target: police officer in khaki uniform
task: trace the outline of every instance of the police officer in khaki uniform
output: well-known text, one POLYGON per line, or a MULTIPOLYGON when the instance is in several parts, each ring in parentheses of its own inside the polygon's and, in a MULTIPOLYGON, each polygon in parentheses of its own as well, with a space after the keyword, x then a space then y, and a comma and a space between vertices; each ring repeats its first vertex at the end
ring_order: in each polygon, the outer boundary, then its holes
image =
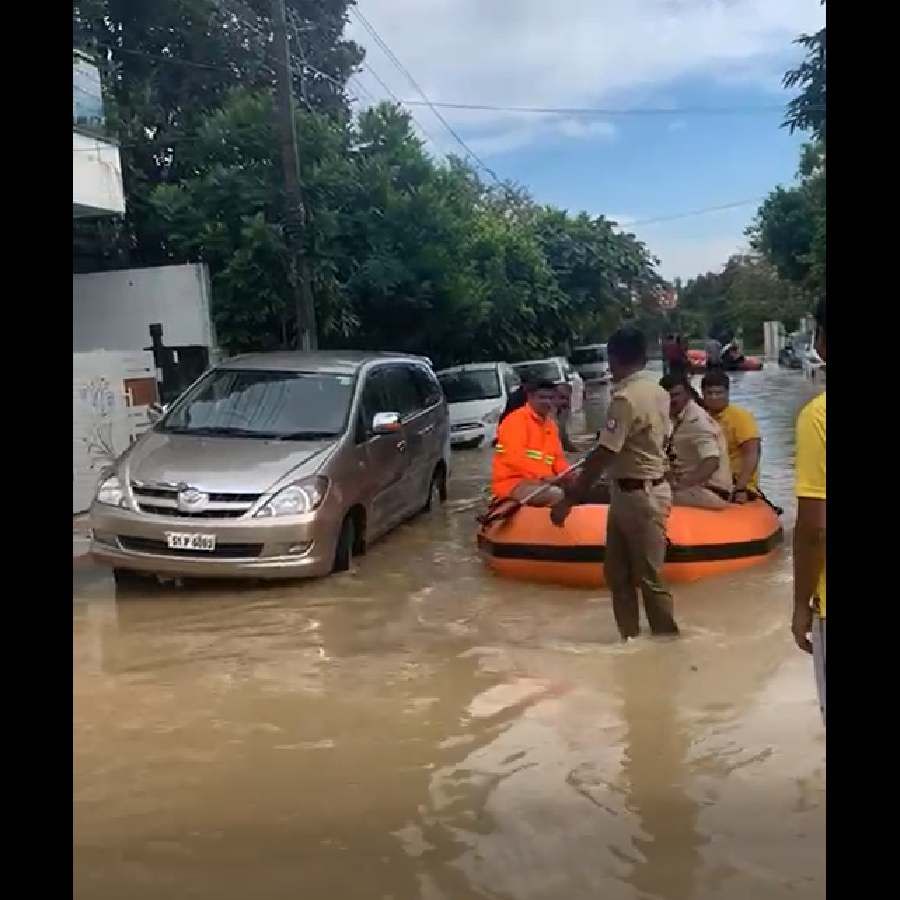
POLYGON ((660 379, 659 385, 669 393, 673 429, 670 439, 670 461, 672 465, 670 479, 673 489, 673 505, 718 510, 728 508, 732 490, 732 479, 726 439, 718 425, 706 411, 695 401, 693 389, 688 376, 671 374, 660 379))
POLYGON ((639 587, 652 634, 678 634, 671 593, 660 578, 666 551, 666 523, 672 504, 672 490, 666 478, 667 466, 666 446, 671 429, 669 395, 646 370, 646 341, 641 331, 626 326, 611 336, 606 349, 614 385, 606 425, 600 434, 598 446, 586 459, 579 477, 565 488, 565 498, 550 511, 553 523, 562 526, 572 506, 583 500, 591 486, 604 471, 608 472, 611 496, 607 526, 605 574, 612 593, 614 614, 623 640, 638 636, 640 629, 638 594, 639 587))

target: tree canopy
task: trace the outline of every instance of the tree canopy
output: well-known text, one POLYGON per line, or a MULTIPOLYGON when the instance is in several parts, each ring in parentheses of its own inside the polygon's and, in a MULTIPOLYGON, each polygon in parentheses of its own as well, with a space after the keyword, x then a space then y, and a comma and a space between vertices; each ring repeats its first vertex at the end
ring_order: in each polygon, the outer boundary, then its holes
MULTIPOLYGON (((352 117, 343 86, 363 57, 361 49, 341 37, 350 0, 290 0, 298 107, 295 123, 301 154, 301 182, 308 216, 304 252, 309 262, 322 346, 394 349, 425 354, 442 364, 489 358, 517 359, 558 351, 571 342, 602 338, 623 319, 642 313, 632 297, 652 298, 661 281, 646 246, 608 220, 538 205, 517 185, 488 182, 459 158, 437 161, 427 153, 406 111, 386 102, 352 117)), ((289 284, 278 145, 273 127, 272 70, 268 58, 268 3, 225 0, 80 0, 75 7, 76 40, 99 56, 110 100, 111 123, 121 139, 128 212, 122 223, 90 234, 91 268, 203 261, 209 265, 213 286, 213 311, 220 343, 231 352, 294 346, 296 323, 289 284)))

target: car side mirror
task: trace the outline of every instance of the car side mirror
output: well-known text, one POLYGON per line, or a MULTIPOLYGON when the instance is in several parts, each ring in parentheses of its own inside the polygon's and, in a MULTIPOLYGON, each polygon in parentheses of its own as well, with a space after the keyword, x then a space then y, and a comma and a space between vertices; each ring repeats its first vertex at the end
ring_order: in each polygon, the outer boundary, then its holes
POLYGON ((148 418, 151 424, 154 425, 160 421, 165 415, 167 411, 167 405, 158 403, 153 403, 148 408, 148 418))
POLYGON ((372 428, 373 435, 387 435, 397 433, 401 428, 401 423, 399 414, 395 412, 382 412, 377 414, 373 417, 372 428))

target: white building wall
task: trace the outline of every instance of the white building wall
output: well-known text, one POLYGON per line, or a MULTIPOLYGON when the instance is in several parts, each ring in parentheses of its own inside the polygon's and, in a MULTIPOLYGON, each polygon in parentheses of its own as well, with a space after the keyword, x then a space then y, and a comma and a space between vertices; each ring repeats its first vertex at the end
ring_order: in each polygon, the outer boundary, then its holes
POLYGON ((100 350, 128 352, 150 347, 149 324, 161 323, 163 327, 163 343, 168 346, 198 345, 215 348, 215 337, 210 314, 210 288, 208 270, 204 263, 82 274, 73 276, 73 315, 74 353, 100 350))
POLYGON ((121 214, 125 213, 125 203, 120 155, 116 145, 73 131, 73 217, 121 214))

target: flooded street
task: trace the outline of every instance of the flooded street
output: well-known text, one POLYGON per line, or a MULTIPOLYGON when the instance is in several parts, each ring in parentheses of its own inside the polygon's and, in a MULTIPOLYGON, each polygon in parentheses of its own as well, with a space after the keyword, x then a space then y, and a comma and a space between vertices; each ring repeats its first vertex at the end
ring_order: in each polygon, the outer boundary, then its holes
MULTIPOLYGON (((449 502, 444 508, 410 522, 371 548, 350 574, 308 583, 156 587, 117 597, 110 572, 88 565, 75 575, 75 878, 81 900, 247 900, 356 900, 469 900, 638 900, 761 900, 823 898, 825 893, 825 745, 810 661, 790 638, 790 556, 785 546, 771 561, 734 576, 675 587, 681 640, 619 643, 608 592, 553 588, 499 580, 482 567, 474 543, 476 509, 489 479, 490 450, 456 452, 449 502)), ((785 509, 785 530, 792 526, 793 421, 801 405, 818 390, 796 373, 773 367, 733 376, 732 400, 755 411, 763 434, 762 487, 785 509)), ((597 431, 604 418, 603 393, 587 406, 587 429, 597 431)))

